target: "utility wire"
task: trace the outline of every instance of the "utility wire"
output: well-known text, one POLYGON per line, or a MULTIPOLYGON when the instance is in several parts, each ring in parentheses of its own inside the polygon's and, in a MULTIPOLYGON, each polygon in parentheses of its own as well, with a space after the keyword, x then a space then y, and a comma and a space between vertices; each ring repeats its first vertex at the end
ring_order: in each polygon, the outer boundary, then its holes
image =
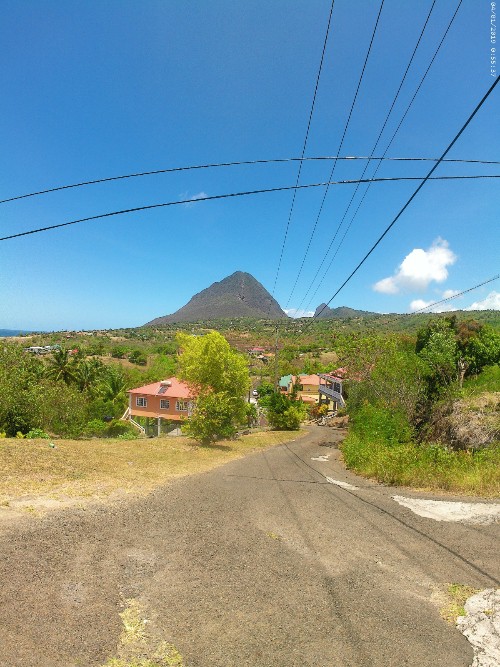
MULTIPOLYGON (((261 189, 208 196, 195 200, 191 199, 178 200, 148 205, 104 213, 71 221, 25 231, 6 236, 0 238, 0 242, 20 237, 86 222, 121 215, 143 211, 185 204, 201 203, 205 201, 210 201, 269 193, 288 191, 296 189, 305 189, 335 185, 350 185, 357 184, 360 180, 346 180, 342 181, 333 181, 308 184, 261 189)), ((500 179, 500 175, 466 175, 426 177, 426 180, 440 181, 447 180, 500 179)), ((422 177, 388 177, 375 179, 364 179, 360 182, 368 183, 375 181, 380 183, 390 182, 422 180, 422 177)))
POLYGON ((476 115, 499 82, 500 78, 496 78, 494 82, 477 105, 466 121, 445 150, 438 162, 434 165, 408 200, 384 231, 347 278, 320 311, 313 316, 312 320, 318 317, 340 292, 356 273, 381 242, 396 223, 404 212, 426 183, 430 178, 432 174, 438 167, 442 160, 455 144, 476 115))
MULTIPOLYGON (((305 154, 313 115, 324 59, 328 39, 335 0, 332 0, 330 10, 326 32, 323 44, 322 53, 318 70, 313 98, 310 110, 307 128, 304 140, 300 162, 295 185, 299 185, 303 162, 302 160, 305 154)), ((292 200, 280 253, 273 288, 271 294, 273 298, 280 270, 292 216, 297 192, 295 187, 292 200)))
MULTIPOLYGON (((369 166, 372 157, 376 150, 399 96, 422 39, 435 6, 436 0, 434 0, 428 13, 410 58, 391 105, 380 130, 370 155, 370 159, 366 163, 360 178, 363 178, 369 166)), ((358 184, 352 195, 350 200, 331 240, 324 257, 326 257, 334 243, 361 184, 358 184)), ((309 291, 308 289, 299 307, 300 308, 309 291)), ((317 292, 322 281, 318 285, 315 293, 317 292)), ((325 274, 329 271, 330 264, 325 274)), ((311 302, 315 295, 311 296, 311 302)), ((313 239, 311 237, 309 245, 313 239)), ((320 269, 323 263, 323 261, 320 265, 320 269)))
MULTIPOLYGON (((382 0, 372 34, 370 42, 365 58, 355 93, 337 152, 340 153, 345 139, 362 82, 377 30, 384 3, 384 0, 382 0)), ((318 215, 317 215, 301 265, 293 286, 285 306, 287 308, 294 292, 303 268, 313 238, 318 224, 319 218, 323 209, 325 201, 329 191, 329 186, 327 186, 323 196, 318 215)), ((335 160, 327 181, 331 181, 337 165, 337 160, 335 160)))
MULTIPOLYGON (((252 165, 313 161, 329 161, 333 160, 344 161, 370 160, 370 156, 336 156, 318 156, 263 159, 216 163, 212 163, 200 165, 182 166, 150 171, 141 172, 86 181, 54 187, 38 191, 15 196, 0 200, 0 204, 11 202, 69 189, 115 181, 169 173, 216 168, 252 165)), ((427 161, 437 161, 438 158, 422 157, 379 157, 371 157, 371 160, 414 162, 427 161)), ((490 165, 499 165, 500 161, 494 161, 467 159, 449 159, 444 162, 490 165)))
POLYGON ((497 275, 473 287, 469 288, 451 296, 430 304, 420 309, 416 310, 408 315, 412 315, 420 313, 428 309, 449 301, 453 300, 461 296, 478 288, 494 281, 500 278, 500 274, 497 275))
MULTIPOLYGON (((410 317, 417 314, 422 313, 429 309, 446 302, 452 301, 465 294, 475 290, 500 278, 500 274, 497 275, 472 287, 459 292, 449 297, 428 304, 424 307, 411 312, 412 313, 388 314, 391 318, 390 322, 393 323, 401 319, 410 317)), ((367 325, 368 329, 374 330, 374 328, 368 320, 367 325)), ((380 318, 385 315, 380 314, 380 318)))
MULTIPOLYGON (((462 0, 459 0, 458 4, 436 49, 423 76, 420 81, 396 128, 391 137, 382 157, 386 155, 401 127, 429 72, 441 48, 462 4, 462 0)), ((319 282, 314 293, 311 297, 308 306, 313 300, 330 269, 337 254, 365 198, 370 186, 368 185, 359 203, 327 268, 319 282)), ((330 242, 317 271, 307 290, 305 295, 300 305, 304 302, 314 283, 334 243, 341 225, 344 219, 343 218, 330 242)), ((375 170, 373 177, 377 174, 382 162, 380 161, 375 170)))

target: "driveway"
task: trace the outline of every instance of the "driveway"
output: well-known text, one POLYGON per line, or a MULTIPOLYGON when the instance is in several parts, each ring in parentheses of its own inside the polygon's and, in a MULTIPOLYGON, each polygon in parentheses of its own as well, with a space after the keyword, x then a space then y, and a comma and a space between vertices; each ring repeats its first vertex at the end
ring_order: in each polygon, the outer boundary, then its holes
POLYGON ((395 494, 417 497, 431 496, 382 487, 346 472, 338 458, 338 431, 316 427, 299 440, 230 463, 214 471, 178 480, 140 500, 54 512, 42 518, 30 517, 2 533, 0 545, 0 666, 5 667, 95 667, 117 654, 121 625, 119 614, 126 600, 135 599, 144 611, 152 636, 177 646, 186 667, 464 667, 472 663, 472 651, 465 637, 439 617, 439 591, 445 583, 456 582, 477 588, 498 587, 498 524, 481 525, 441 522, 419 516, 390 498, 395 494))

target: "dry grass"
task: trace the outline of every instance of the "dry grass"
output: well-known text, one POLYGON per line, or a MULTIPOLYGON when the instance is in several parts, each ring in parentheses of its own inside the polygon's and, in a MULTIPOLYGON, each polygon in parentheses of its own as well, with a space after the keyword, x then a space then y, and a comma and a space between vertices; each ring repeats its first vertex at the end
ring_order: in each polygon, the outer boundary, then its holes
POLYGON ((255 451, 259 451, 296 438, 299 432, 264 432, 244 436, 234 441, 224 441, 209 447, 198 446, 194 441, 184 437, 170 437, 134 440, 97 439, 87 440, 56 440, 54 449, 47 440, 0 439, 0 510, 13 505, 14 501, 24 498, 43 498, 59 500, 85 498, 102 498, 116 492, 138 494, 145 494, 162 483, 174 478, 208 470, 255 451))
POLYGON ((467 599, 478 592, 478 590, 469 586, 456 583, 452 583, 447 585, 445 594, 447 601, 441 610, 441 614, 442 618, 451 624, 456 624, 457 618, 461 616, 465 616, 465 611, 464 606, 467 599))
POLYGON ((173 644, 158 640, 146 631, 149 620, 144 618, 144 610, 136 599, 125 600, 125 609, 120 615, 122 620, 123 628, 117 648, 117 657, 110 658, 103 667, 184 667, 182 656, 173 644))

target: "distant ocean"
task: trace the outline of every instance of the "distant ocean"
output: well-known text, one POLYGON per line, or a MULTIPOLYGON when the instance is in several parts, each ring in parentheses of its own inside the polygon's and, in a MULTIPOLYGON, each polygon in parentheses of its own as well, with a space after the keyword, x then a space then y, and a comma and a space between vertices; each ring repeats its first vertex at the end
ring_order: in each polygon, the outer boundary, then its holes
POLYGON ((18 330, 0 329, 0 337, 6 337, 17 336, 21 334, 23 334, 32 333, 28 331, 18 330))

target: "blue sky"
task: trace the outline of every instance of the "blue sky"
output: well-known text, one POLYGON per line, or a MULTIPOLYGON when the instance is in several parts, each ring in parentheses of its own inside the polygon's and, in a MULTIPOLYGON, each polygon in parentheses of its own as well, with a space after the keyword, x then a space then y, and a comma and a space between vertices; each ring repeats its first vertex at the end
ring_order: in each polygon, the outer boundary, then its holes
MULTIPOLYGON (((141 171, 207 163, 301 156, 330 7, 325 0, 256 0, 250 3, 231 0, 65 2, 6 0, 2 3, 0 84, 2 92, 0 173, 0 199, 66 184, 141 171)), ((169 207, 98 220, 0 243, 0 328, 49 329, 136 326, 180 308, 195 293, 237 270, 248 271, 272 291, 292 198, 291 191, 169 207)), ((455 181, 428 182, 385 239, 332 304, 382 312, 406 312, 470 287, 498 273, 498 180, 455 181)), ((325 188, 298 192, 274 296, 284 308, 310 311, 333 294, 415 190, 418 181, 373 184, 321 284, 314 283, 304 298, 355 189, 353 185, 331 186, 296 290, 291 294, 325 188)), ((490 57, 490 1, 465 0, 413 105, 387 154, 393 157, 439 157, 491 84, 490 57)), ((1 205, 1 236, 116 210, 176 200, 295 184, 298 165, 291 163, 179 172, 73 189, 1 205)), ((376 0, 336 0, 305 156, 336 155, 380 5, 376 0)), ((371 152, 432 3, 386 0, 341 155, 366 155, 371 152)), ((437 0, 425 34, 375 155, 381 155, 406 108, 456 7, 456 1, 437 0)), ((490 160, 500 159, 499 85, 447 157, 490 160)), ((458 299, 451 307, 464 308, 477 304, 500 308, 500 280, 458 299)), ((424 176, 430 164, 390 162, 382 164, 377 176, 424 176)), ((442 164, 434 175, 500 174, 499 166, 442 164)), ((309 162, 303 165, 300 183, 326 182, 333 163, 309 162)), ((338 162, 334 180, 359 179, 366 162, 338 162)), ((366 186, 360 188, 324 266, 328 266, 366 186)))

